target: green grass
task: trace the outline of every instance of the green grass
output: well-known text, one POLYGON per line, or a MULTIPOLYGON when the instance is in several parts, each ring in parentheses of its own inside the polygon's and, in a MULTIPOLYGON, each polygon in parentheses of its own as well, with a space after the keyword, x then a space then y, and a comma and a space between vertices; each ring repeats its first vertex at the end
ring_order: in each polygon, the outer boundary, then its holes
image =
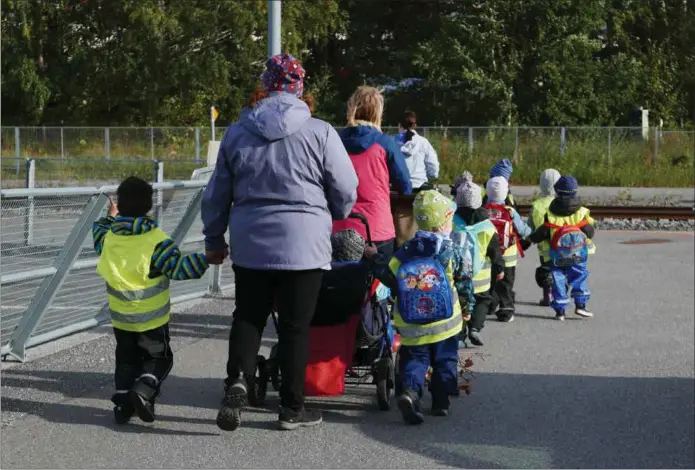
MULTIPOLYGON (((472 128, 472 152, 469 146, 469 132, 467 128, 426 128, 420 132, 428 138, 440 155, 440 183, 450 183, 464 170, 472 172, 476 181, 484 182, 493 164, 500 159, 509 158, 515 162, 512 183, 518 185, 536 185, 540 174, 545 168, 555 168, 564 174, 572 174, 585 186, 656 187, 692 187, 695 183, 694 151, 695 145, 693 134, 677 133, 663 133, 656 153, 653 139, 643 140, 638 129, 608 128, 567 128, 564 156, 560 154, 560 128, 520 128, 518 132, 518 152, 515 156, 517 133, 514 128, 472 128), (674 165, 673 158, 685 156, 684 162, 674 165), (611 145, 608 153, 609 131, 611 145)), ((189 179, 194 169, 205 165, 210 129, 200 129, 200 164, 195 163, 194 128, 156 129, 152 140, 149 128, 110 128, 110 161, 104 161, 104 129, 64 129, 62 152, 67 157, 61 161, 60 128, 35 128, 28 130, 21 129, 21 156, 37 158, 36 175, 38 183, 47 180, 81 183, 89 181, 118 181, 129 175, 137 175, 150 181, 154 180, 154 167, 151 161, 122 161, 135 158, 148 159, 152 157, 164 161, 165 180, 189 179)), ((2 128, 2 180, 24 181, 24 162, 20 162, 20 171, 16 171, 13 128, 2 128)), ((394 135, 396 130, 389 127, 385 132, 394 135)), ((225 129, 218 129, 219 139, 225 129)))

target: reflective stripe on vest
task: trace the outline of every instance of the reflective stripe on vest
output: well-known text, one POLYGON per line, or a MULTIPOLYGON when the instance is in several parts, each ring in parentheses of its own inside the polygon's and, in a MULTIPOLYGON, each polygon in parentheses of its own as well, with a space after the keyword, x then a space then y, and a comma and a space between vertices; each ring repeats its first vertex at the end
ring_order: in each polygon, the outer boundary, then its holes
POLYGON ((405 326, 398 327, 398 331, 403 338, 412 339, 420 338, 426 336, 432 336, 442 334, 452 329, 457 328, 462 325, 462 316, 459 314, 454 314, 452 317, 442 323, 437 323, 433 325, 405 326))
POLYGON ((140 313, 126 313, 118 312, 112 309, 110 311, 112 321, 128 324, 141 324, 153 321, 159 319, 168 315, 171 307, 170 302, 168 302, 163 306, 151 311, 140 313))
MULTIPOLYGON (((548 222, 554 225, 560 226, 569 225, 576 225, 586 219, 590 225, 595 223, 594 219, 590 216, 590 210, 584 207, 582 207, 570 216, 558 216, 549 211, 547 214, 548 222)), ((587 237, 588 247, 588 254, 595 254, 596 248, 594 242, 587 237)), ((554 235, 556 230, 551 228, 550 231, 550 240, 554 235)))
MULTIPOLYGON (((536 230, 543 225, 546 213, 548 212, 550 204, 551 204, 555 196, 548 196, 535 200, 532 204, 532 222, 534 230, 536 230)), ((550 261, 550 246, 548 241, 542 241, 537 246, 541 262, 542 263, 550 261)))
POLYGON ((486 257, 483 266, 477 275, 473 279, 474 293, 481 293, 489 291, 491 284, 491 260, 486 255, 489 244, 492 239, 497 236, 497 230, 493 227, 488 227, 478 232, 478 240, 479 242, 481 255, 486 257))
POLYGON ((119 291, 113 288, 107 283, 107 294, 115 297, 120 300, 127 301, 143 300, 154 297, 169 289, 169 280, 168 278, 158 285, 139 290, 127 291, 119 291))

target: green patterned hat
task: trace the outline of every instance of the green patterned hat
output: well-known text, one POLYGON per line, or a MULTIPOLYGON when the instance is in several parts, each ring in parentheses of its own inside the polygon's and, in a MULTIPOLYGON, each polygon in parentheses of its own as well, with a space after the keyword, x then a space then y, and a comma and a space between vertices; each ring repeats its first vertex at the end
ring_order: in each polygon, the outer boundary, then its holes
POLYGON ((421 230, 434 230, 440 227, 453 217, 456 207, 455 203, 450 199, 438 191, 432 190, 420 191, 415 198, 413 206, 414 215, 418 226, 421 230))

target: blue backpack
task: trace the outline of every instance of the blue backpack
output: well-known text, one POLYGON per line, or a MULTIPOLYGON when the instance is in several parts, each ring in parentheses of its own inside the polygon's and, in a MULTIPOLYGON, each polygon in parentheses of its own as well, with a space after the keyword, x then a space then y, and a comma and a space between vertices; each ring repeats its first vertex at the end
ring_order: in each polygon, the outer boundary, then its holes
POLYGON ((484 265, 485 260, 485 256, 481 253, 480 246, 478 239, 478 233, 486 228, 495 228, 491 221, 485 220, 473 225, 467 225, 459 215, 454 215, 454 231, 451 236, 454 245, 463 248, 464 254, 464 265, 468 265, 468 260, 470 260, 471 277, 477 275, 484 265))
POLYGON ((588 240, 585 234, 580 229, 588 223, 587 219, 575 225, 569 225, 559 226, 546 221, 545 225, 550 228, 556 230, 550 241, 550 254, 552 265, 559 267, 567 267, 586 263, 588 259, 588 240))
POLYGON ((448 279, 445 266, 441 260, 440 254, 430 257, 415 257, 403 260, 396 274, 398 285, 398 311, 405 323, 414 324, 426 324, 450 318, 453 312, 453 302, 452 289, 448 279))

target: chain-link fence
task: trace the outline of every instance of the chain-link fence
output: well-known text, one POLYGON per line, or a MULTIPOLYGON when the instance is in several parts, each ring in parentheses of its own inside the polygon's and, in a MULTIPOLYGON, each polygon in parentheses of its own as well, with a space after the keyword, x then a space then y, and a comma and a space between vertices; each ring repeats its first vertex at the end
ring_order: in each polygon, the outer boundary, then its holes
MULTIPOLYGON (((0 253, 2 268, 0 276, 0 343, 3 355, 10 354, 23 360, 27 347, 94 326, 108 318, 105 308, 106 294, 104 281, 96 274, 97 256, 94 250, 91 229, 94 221, 106 214, 108 195, 115 196, 116 186, 98 188, 87 187, 50 189, 25 189, 3 190, 0 194, 0 222, 2 226, 0 253)), ((155 184, 155 205, 152 212, 162 229, 171 235, 185 254, 204 250, 201 224, 199 214, 204 181, 155 184)), ((215 275, 221 270, 210 270, 201 280, 172 282, 172 303, 203 296, 209 292, 217 292, 232 281, 231 270, 223 270, 228 276, 215 275)))

